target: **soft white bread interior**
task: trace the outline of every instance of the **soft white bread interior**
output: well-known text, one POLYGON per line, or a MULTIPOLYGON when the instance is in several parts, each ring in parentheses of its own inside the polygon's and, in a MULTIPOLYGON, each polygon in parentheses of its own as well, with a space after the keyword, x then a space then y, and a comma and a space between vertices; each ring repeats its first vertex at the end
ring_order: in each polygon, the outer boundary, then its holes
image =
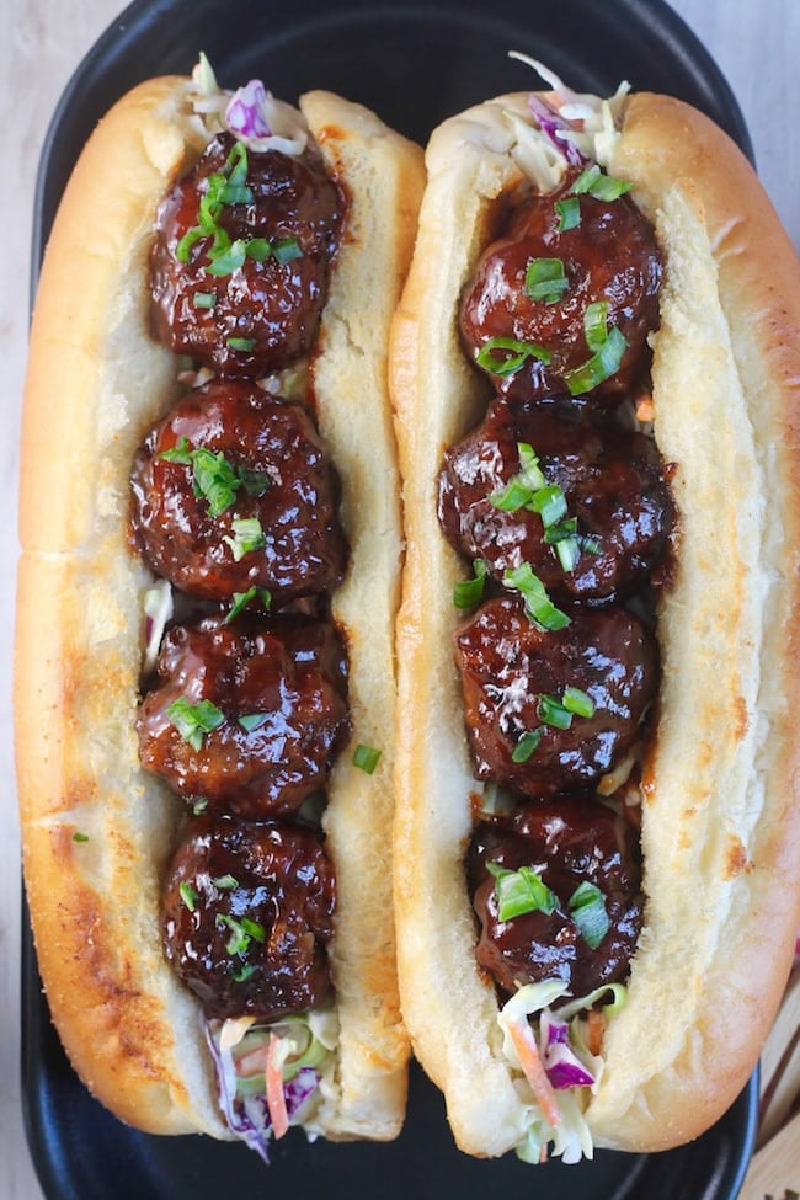
MULTIPOLYGON (((655 435, 665 459, 678 465, 673 487, 681 519, 676 577, 661 606, 659 632, 664 667, 657 734, 647 765, 642 816, 647 908, 626 1006, 611 1024, 604 1051, 606 1069, 587 1116, 598 1144, 634 1150, 665 1149, 698 1135, 730 1105, 752 1070, 788 974, 800 912, 800 799, 795 781, 799 764, 790 706, 796 677, 800 472, 795 443, 800 404, 800 269, 794 252, 749 165, 714 124, 678 101, 642 94, 629 101, 609 171, 636 184, 634 197, 654 222, 666 262, 660 330, 654 341, 655 435)), ((407 549, 398 633, 399 695, 395 896, 402 1009, 416 1054, 445 1094, 456 1142, 471 1154, 498 1155, 518 1143, 525 1126, 525 1086, 503 1059, 494 990, 476 966, 474 925, 462 865, 475 797, 451 642, 458 617, 451 590, 465 570, 436 525, 436 479, 443 451, 478 422, 487 393, 458 345, 459 297, 480 251, 492 240, 496 200, 520 183, 514 128, 503 112, 526 113, 524 94, 491 101, 440 126, 427 149, 428 174, 415 255, 393 331, 393 385, 404 488, 407 549)))
MULTIPOLYGON (((176 399, 178 359, 150 338, 147 325, 147 259, 157 204, 172 180, 196 158, 204 142, 183 115, 186 81, 170 78, 144 84, 123 98, 97 128, 75 168, 48 245, 34 312, 22 451, 20 580, 16 656, 16 737, 25 873, 39 963, 55 1023, 74 1067, 97 1097, 127 1122, 156 1133, 206 1132, 225 1137, 199 1006, 167 967, 160 950, 160 883, 184 806, 140 766, 134 728, 143 640, 142 596, 154 579, 128 549, 126 525, 129 465, 144 435, 176 399)), ((320 421, 344 480, 346 530, 354 551, 350 573, 335 604, 349 644, 354 737, 384 750, 387 765, 370 778, 342 763, 333 780, 327 822, 340 885, 333 969, 341 1002, 342 1032, 336 1085, 317 1124, 335 1135, 393 1137, 403 1118, 407 1048, 398 1013, 390 900, 393 704, 392 631, 400 550, 396 471, 387 395, 386 352, 389 319, 410 254, 423 172, 421 151, 384 128, 370 113, 331 96, 312 94, 306 110, 348 192, 347 240, 335 265, 316 376, 320 421), (366 470, 346 439, 352 431, 371 448, 366 470), (361 159, 376 152, 375 167, 361 159), (375 916, 376 893, 384 912, 375 916)))

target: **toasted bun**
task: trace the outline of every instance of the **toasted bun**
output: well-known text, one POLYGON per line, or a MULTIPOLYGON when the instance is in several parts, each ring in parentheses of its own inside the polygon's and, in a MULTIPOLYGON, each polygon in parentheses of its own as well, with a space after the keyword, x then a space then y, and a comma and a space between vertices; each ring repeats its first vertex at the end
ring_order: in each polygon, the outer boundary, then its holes
MULTIPOLYGON (((665 261, 660 330, 654 340, 655 436, 665 460, 678 465, 673 484, 681 531, 675 580, 662 601, 658 630, 664 664, 657 735, 645 771, 642 827, 647 905, 626 1006, 610 1024, 604 1049, 606 1069, 587 1116, 597 1144, 638 1151, 663 1149, 696 1137, 727 1109, 751 1073, 789 972, 800 914, 800 759, 789 706, 797 681, 800 469, 795 444, 800 407, 800 264, 750 166, 719 128, 683 103, 645 94, 630 99, 609 171, 636 184, 634 198, 654 221, 665 261)), ((451 642, 458 617, 451 591, 465 568, 438 530, 435 482, 444 450, 478 422, 486 399, 483 384, 459 347, 457 304, 477 258, 490 239, 492 202, 521 181, 512 154, 515 136, 502 111, 526 112, 525 95, 498 98, 447 122, 434 133, 426 155, 429 174, 412 268, 393 329, 392 379, 404 489, 407 549, 398 632, 399 686, 395 895, 402 1008, 416 1054, 444 1093, 458 1146, 473 1154, 497 1156, 521 1141, 526 1116, 502 1050, 494 989, 476 967, 473 916, 464 878, 463 855, 471 829, 471 794, 481 789, 472 776, 451 642)))
MULTIPOLYGON (((123 1119, 150 1132, 228 1134, 221 1119, 200 1007, 168 968, 160 951, 160 883, 183 807, 161 782, 141 769, 134 727, 143 641, 142 596, 154 579, 127 547, 128 477, 133 454, 147 431, 176 400, 177 359, 149 337, 147 326, 147 259, 157 203, 175 177, 195 160, 203 145, 181 114, 187 82, 169 77, 144 84, 125 96, 101 122, 79 159, 58 214, 45 258, 33 322, 22 448, 21 541, 16 659, 16 736, 25 875, 39 962, 53 1018, 71 1061, 92 1092, 123 1119)), ((398 1011, 391 909, 391 778, 394 681, 392 639, 400 550, 399 506, 386 374, 388 326, 410 255, 423 174, 421 153, 364 109, 316 92, 306 98, 307 116, 327 160, 349 193, 346 241, 336 262, 314 371, 320 423, 344 479, 344 525, 353 550, 349 574, 334 603, 349 645, 353 739, 383 748, 383 762, 372 777, 352 771, 346 751, 332 781, 326 822, 339 882, 333 965, 342 1029, 336 1085, 318 1124, 336 1136, 393 1137, 403 1120, 407 1048, 398 1011), (354 446, 367 444, 371 455, 359 465, 354 446)))

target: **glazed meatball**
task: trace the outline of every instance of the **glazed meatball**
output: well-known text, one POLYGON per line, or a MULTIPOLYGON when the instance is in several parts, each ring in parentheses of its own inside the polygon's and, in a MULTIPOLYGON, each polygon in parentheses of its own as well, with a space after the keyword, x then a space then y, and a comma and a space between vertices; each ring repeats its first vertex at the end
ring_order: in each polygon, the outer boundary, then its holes
POLYGON ((626 596, 635 591, 662 560, 674 522, 674 507, 658 451, 650 439, 568 404, 547 404, 518 409, 496 401, 482 425, 446 454, 439 481, 439 517, 449 542, 466 557, 483 559, 495 579, 502 583, 504 572, 528 562, 547 588, 556 594, 584 600, 626 596), (522 471, 519 444, 533 448, 546 483, 561 487, 566 503, 565 520, 577 519, 576 560, 569 571, 559 558, 556 544, 548 544, 542 516, 528 507, 525 494, 517 496, 514 511, 504 511, 493 502, 522 471))
POLYGON ((298 618, 276 618, 270 621, 238 617, 226 625, 223 618, 208 618, 195 625, 177 625, 167 632, 157 666, 161 683, 144 697, 137 722, 142 764, 164 778, 184 797, 204 796, 210 811, 230 812, 246 819, 261 819, 295 810, 308 794, 322 786, 348 731, 344 652, 332 626, 298 618))
POLYGON ((134 540, 154 570, 182 589, 202 597, 221 600, 255 586, 270 591, 274 607, 296 598, 333 589, 342 580, 347 546, 337 521, 338 477, 327 450, 303 407, 243 383, 218 381, 188 394, 150 434, 134 459, 131 478, 131 523, 134 540), (237 522, 256 520, 258 526, 239 526, 237 522))
POLYGON ((250 825, 219 818, 202 817, 191 822, 168 870, 162 898, 162 926, 165 955, 186 985, 198 996, 206 1016, 222 1018, 251 1015, 266 1021, 309 1009, 323 1001, 331 989, 326 947, 332 936, 335 895, 334 869, 317 837, 310 830, 289 824, 250 825))
POLYGON ((613 400, 629 387, 643 368, 647 350, 646 337, 658 324, 658 294, 663 269, 652 226, 626 194, 609 203, 584 194, 579 197, 580 225, 560 232, 557 202, 565 200, 576 177, 572 172, 557 192, 529 197, 513 212, 503 236, 484 251, 462 301, 461 333, 470 357, 476 358, 486 342, 499 336, 542 346, 551 355, 546 374, 548 385, 567 386, 573 393, 578 383, 567 374, 584 365, 594 354, 587 344, 585 318, 588 305, 599 302, 607 303, 607 330, 618 329, 627 343, 618 370, 598 387, 596 394, 613 400), (566 287, 532 299, 527 288, 529 267, 542 259, 560 260, 566 287))
POLYGON ((517 811, 510 828, 484 822, 475 829, 467 859, 470 889, 481 929, 476 958, 505 992, 514 992, 517 986, 561 978, 574 996, 584 996, 601 985, 625 980, 642 923, 641 860, 636 830, 597 801, 573 798, 556 802, 525 804, 517 811), (511 871, 530 866, 558 900, 552 912, 530 911, 503 921, 499 917, 496 878, 487 868, 488 864, 511 871), (608 929, 599 941, 602 925, 587 938, 576 923, 576 905, 569 904, 581 884, 591 884, 600 891, 608 922, 608 929))
POLYGON ((213 235, 205 234, 192 241, 191 229, 199 229, 200 205, 220 176, 232 179, 243 147, 229 134, 221 134, 212 141, 194 168, 173 187, 160 206, 150 261, 153 333, 177 353, 184 353, 225 375, 251 378, 286 367, 312 349, 327 292, 331 261, 336 249, 340 229, 342 203, 335 185, 325 174, 320 157, 311 151, 296 159, 275 151, 246 153, 246 176, 231 199, 218 204, 217 223, 232 244, 228 259, 215 253, 213 235))
POLYGON ((542 630, 527 614, 521 598, 506 597, 485 603, 455 637, 455 658, 462 677, 466 724, 478 779, 492 779, 533 798, 547 798, 563 792, 585 789, 618 764, 637 739, 641 718, 656 692, 658 681, 658 655, 654 638, 637 618, 620 607, 596 610, 577 607, 569 609, 570 625, 560 630, 542 630), (553 710, 553 701, 562 703, 567 687, 585 694, 591 702, 591 715, 567 714, 569 722, 553 710), (557 728, 557 716, 566 726, 557 728))

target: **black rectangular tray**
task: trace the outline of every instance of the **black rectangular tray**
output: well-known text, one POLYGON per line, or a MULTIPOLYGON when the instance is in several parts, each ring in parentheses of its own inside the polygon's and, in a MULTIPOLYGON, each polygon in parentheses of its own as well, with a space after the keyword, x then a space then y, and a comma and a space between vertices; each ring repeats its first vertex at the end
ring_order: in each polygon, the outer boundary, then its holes
MULTIPOLYGON (((344 3, 304 0, 279 5, 268 0, 136 0, 103 35, 76 71, 55 113, 42 153, 37 186, 32 267, 34 286, 56 207, 75 161, 96 121, 120 95, 142 79, 168 72, 187 73, 204 49, 225 86, 237 86, 255 75, 290 102, 308 88, 324 87, 368 105, 392 126, 423 143, 434 126, 448 115, 497 93, 532 87, 531 71, 505 57, 511 48, 542 58, 575 88, 609 95, 625 77, 634 87, 674 94, 710 114, 752 158, 750 140, 738 106, 714 62, 679 18, 660 0, 506 0, 344 3)), ((594 1162, 566 1168, 558 1161, 532 1168, 510 1156, 489 1162, 470 1159, 454 1149, 439 1093, 416 1066, 412 1067, 408 1117, 401 1136, 389 1145, 316 1143, 310 1146, 295 1129, 277 1146, 269 1169, 244 1147, 200 1138, 157 1138, 126 1128, 91 1098, 70 1068, 50 1021, 37 969, 26 909, 23 942, 23 1084, 26 1128, 34 1162, 47 1200, 217 1200, 230 1194, 359 1200, 377 1193, 385 1200, 425 1200, 458 1194, 460 1200, 483 1200, 487 1187, 509 1199, 531 1195, 541 1200, 733 1200, 740 1188, 754 1140, 758 1091, 755 1077, 719 1124, 691 1145, 655 1157, 597 1152, 594 1162)))

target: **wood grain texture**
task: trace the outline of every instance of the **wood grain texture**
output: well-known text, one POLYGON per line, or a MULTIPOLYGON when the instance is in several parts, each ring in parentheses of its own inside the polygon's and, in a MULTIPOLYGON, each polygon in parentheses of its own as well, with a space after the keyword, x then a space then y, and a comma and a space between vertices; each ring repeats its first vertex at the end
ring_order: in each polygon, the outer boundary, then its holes
MULTIPOLYGON (((22 1128, 19 1083, 19 834, 14 804, 10 802, 8 781, 13 777, 10 710, 12 622, 16 544, 17 451, 22 383, 26 355, 28 262, 33 184, 40 146, 55 102, 80 58, 123 6, 119 0, 1 0, 6 35, 0 42, 0 107, 7 124, 5 167, 13 186, 4 190, 6 285, 0 293, 0 350, 3 366, 0 390, 0 469, 9 499, 0 528, 0 778, 5 782, 4 802, 0 807, 0 951, 8 967, 0 975, 0 1194, 3 1200, 43 1200, 28 1155, 22 1128)), ((796 247, 800 248, 800 142, 793 132, 799 106, 795 61, 800 38, 800 5, 791 0, 672 0, 673 5, 715 56, 739 100, 753 135, 760 174, 796 247)), ((779 1200, 787 1189, 800 1190, 800 1128, 786 1140, 786 1178, 771 1181, 772 1194, 779 1200)), ((753 1191, 749 1180, 744 1193, 748 1200, 761 1200, 771 1190, 753 1191)), ((752 1174, 758 1188, 763 1160, 760 1155, 752 1174)))

